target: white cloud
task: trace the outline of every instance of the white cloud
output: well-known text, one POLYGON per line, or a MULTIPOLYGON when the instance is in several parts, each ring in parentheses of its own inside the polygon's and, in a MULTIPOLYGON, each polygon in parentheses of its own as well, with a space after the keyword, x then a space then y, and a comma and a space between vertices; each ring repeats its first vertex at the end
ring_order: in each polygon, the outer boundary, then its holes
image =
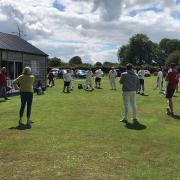
POLYGON ((32 43, 51 56, 56 56, 68 61, 71 57, 76 55, 81 56, 84 62, 89 62, 94 63, 97 61, 118 61, 116 56, 118 47, 127 43, 129 38, 136 33, 146 33, 152 40, 157 42, 164 37, 173 38, 180 38, 179 30, 180 28, 180 20, 174 19, 171 15, 172 11, 180 11, 180 6, 176 4, 176 0, 163 0, 165 1, 153 0, 152 1, 146 0, 138 1, 140 0, 55 0, 21 0, 17 1, 11 0, 0 0, 0 31, 10 33, 17 30, 17 23, 26 35, 25 39, 32 43), (128 14, 133 10, 138 12, 133 17, 128 14), (153 8, 161 9, 157 13, 153 8), (152 10, 145 10, 149 8, 152 10))

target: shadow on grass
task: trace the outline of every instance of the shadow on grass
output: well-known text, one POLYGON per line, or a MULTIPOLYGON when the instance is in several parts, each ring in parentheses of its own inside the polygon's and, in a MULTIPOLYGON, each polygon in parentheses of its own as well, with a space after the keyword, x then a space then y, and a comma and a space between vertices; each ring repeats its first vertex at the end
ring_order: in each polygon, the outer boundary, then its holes
POLYGON ((132 123, 126 123, 125 127, 129 129, 139 130, 143 130, 147 128, 146 126, 142 124, 137 121, 136 122, 131 124, 132 123))
POLYGON ((0 99, 0 103, 6 102, 6 100, 4 99, 0 99))
POLYGON ((172 115, 171 117, 175 119, 180 120, 180 115, 172 115))
POLYGON ((139 95, 144 96, 150 96, 148 94, 144 94, 142 93, 139 95))
MULTIPOLYGON (((11 127, 7 129, 14 130, 24 130, 29 129, 26 124, 22 124, 15 127, 11 127)), ((32 124, 35 122, 31 121, 31 125, 32 124)))
POLYGON ((21 126, 17 125, 19 126, 13 127, 8 128, 8 129, 13 130, 26 130, 27 128, 28 127, 24 124, 21 124, 21 126))

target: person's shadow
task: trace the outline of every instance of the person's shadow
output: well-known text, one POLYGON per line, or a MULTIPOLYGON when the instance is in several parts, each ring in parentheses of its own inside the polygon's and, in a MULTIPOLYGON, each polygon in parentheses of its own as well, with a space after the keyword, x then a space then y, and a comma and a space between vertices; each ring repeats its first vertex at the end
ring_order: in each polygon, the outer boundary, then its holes
POLYGON ((175 119, 180 120, 180 115, 179 115, 173 114, 175 115, 170 116, 175 119))
POLYGON ((137 121, 133 123, 129 123, 129 122, 125 124, 125 127, 129 129, 139 130, 143 130, 147 128, 146 126, 142 124, 137 121))
MULTIPOLYGON (((8 129, 13 130, 24 130, 28 129, 26 124, 21 123, 23 124, 17 126, 8 128, 8 129)), ((35 122, 31 121, 31 124, 35 122)))
POLYGON ((0 99, 0 103, 2 103, 6 101, 5 99, 0 99))
POLYGON ((7 129, 14 130, 26 130, 27 128, 28 127, 24 124, 22 124, 15 127, 11 127, 7 129))

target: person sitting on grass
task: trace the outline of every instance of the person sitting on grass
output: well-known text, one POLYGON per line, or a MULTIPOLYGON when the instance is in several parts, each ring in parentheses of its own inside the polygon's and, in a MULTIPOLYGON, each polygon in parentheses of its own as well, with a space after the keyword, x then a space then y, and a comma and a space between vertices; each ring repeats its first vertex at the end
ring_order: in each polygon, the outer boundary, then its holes
POLYGON ((37 95, 41 95, 44 94, 43 86, 42 85, 42 81, 40 80, 39 79, 36 85, 36 89, 37 95))
POLYGON ((67 69, 67 72, 63 75, 64 85, 63 90, 64 94, 65 92, 70 93, 70 83, 72 79, 72 77, 69 69, 67 69))
POLYGON ((27 102, 27 128, 30 129, 31 127, 31 119, 30 121, 31 113, 31 109, 33 98, 33 90, 34 76, 32 74, 31 68, 29 67, 25 67, 23 71, 23 74, 21 75, 13 81, 13 84, 16 89, 20 90, 21 105, 19 113, 19 124, 20 128, 23 124, 22 123, 22 119, 24 112, 24 110, 27 102))
POLYGON ((177 85, 178 75, 179 77, 178 72, 176 69, 176 67, 175 63, 171 63, 170 68, 168 71, 168 73, 165 80, 167 81, 166 95, 168 107, 167 108, 167 115, 174 115, 173 107, 173 103, 172 98, 176 88, 177 85))

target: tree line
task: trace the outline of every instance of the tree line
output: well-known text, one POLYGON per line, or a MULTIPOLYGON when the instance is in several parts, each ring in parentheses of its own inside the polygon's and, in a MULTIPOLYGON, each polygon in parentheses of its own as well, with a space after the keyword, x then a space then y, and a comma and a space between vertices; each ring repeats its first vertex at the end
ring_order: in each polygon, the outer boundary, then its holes
POLYGON ((180 40, 176 39, 170 39, 166 38, 162 39, 159 43, 156 43, 150 40, 148 36, 144 34, 134 34, 129 40, 128 44, 121 46, 118 50, 117 57, 118 55, 118 60, 123 66, 127 63, 131 63, 135 65, 143 65, 141 64, 154 65, 161 66, 168 65, 173 62, 177 64, 178 65, 180 65, 180 40))
POLYGON ((117 68, 119 67, 119 63, 114 63, 106 61, 107 62, 100 63, 102 62, 96 62, 93 66, 92 64, 84 63, 83 62, 81 58, 82 57, 76 56, 75 56, 71 58, 67 63, 63 61, 59 58, 55 57, 51 58, 48 58, 48 66, 51 67, 68 68, 70 67, 75 68, 82 68, 86 69, 90 68, 103 67, 108 68, 112 67, 112 66, 117 68))
POLYGON ((80 56, 75 56, 71 58, 68 62, 65 62, 61 59, 56 57, 50 58, 48 60, 48 65, 49 67, 70 68, 68 67, 77 68, 85 68, 83 69, 101 67, 105 68, 109 68, 113 66, 116 68, 119 68, 124 67, 125 64, 130 63, 134 64, 135 65, 141 65, 143 64, 147 66, 157 66, 155 67, 162 66, 169 66, 169 64, 173 62, 180 66, 180 40, 176 39, 170 39, 166 38, 162 39, 159 43, 156 43, 151 40, 150 40, 148 36, 144 34, 134 34, 129 40, 128 44, 124 45, 121 46, 117 51, 117 57, 118 63, 113 63, 109 61, 103 62, 105 63, 97 62, 93 65, 92 64, 84 63, 83 62, 80 56))

